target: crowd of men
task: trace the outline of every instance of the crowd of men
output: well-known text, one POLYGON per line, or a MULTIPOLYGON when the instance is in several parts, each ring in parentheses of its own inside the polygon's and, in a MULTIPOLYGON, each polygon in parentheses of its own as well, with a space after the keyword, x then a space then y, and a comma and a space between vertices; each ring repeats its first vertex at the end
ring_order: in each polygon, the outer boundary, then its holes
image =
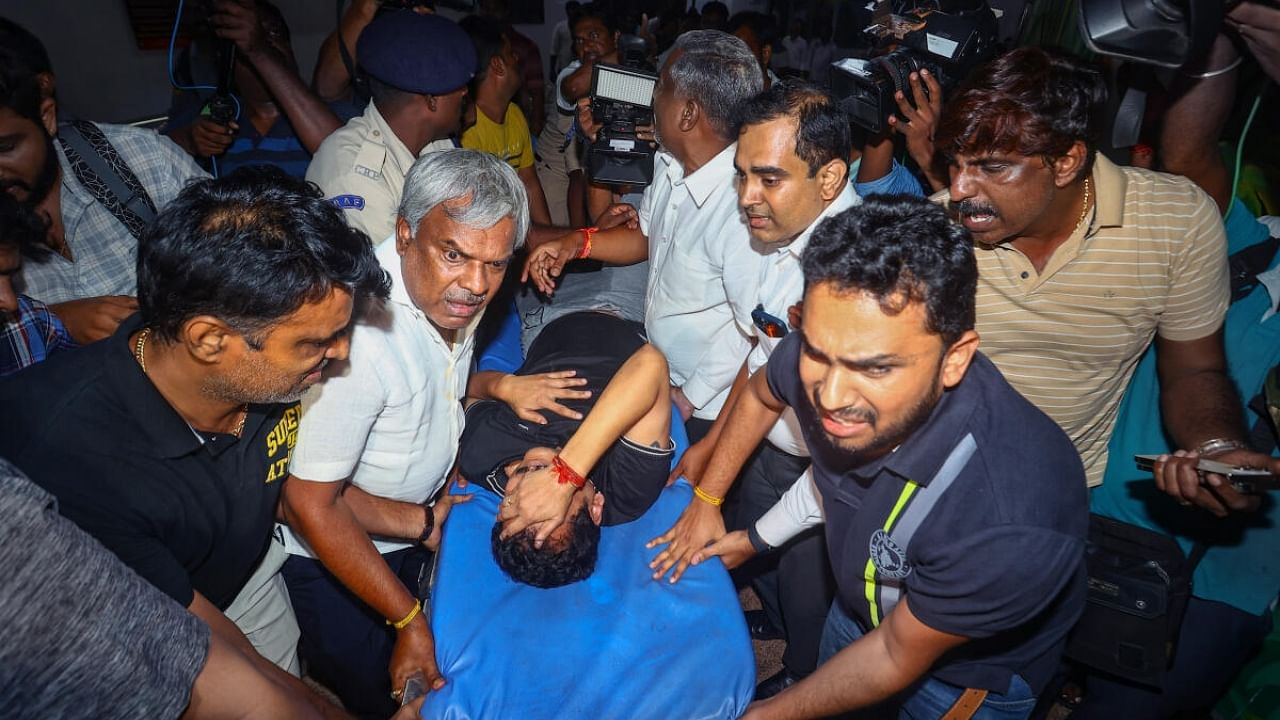
POLYGON ((236 47, 240 116, 224 123, 204 112, 207 97, 179 96, 165 134, 60 115, 53 62, 36 36, 0 17, 0 530, 1 714, 7 717, 217 717, 251 710, 273 717, 392 717, 409 678, 420 675, 428 692, 444 685, 422 590, 461 482, 503 497, 492 535, 494 559, 512 579, 545 589, 588 578, 598 559, 599 528, 636 519, 680 476, 695 494, 674 525, 647 544, 654 581, 676 583, 689 568, 717 556, 764 606, 746 617, 753 637, 785 639, 782 670, 761 682, 744 717, 1032 717, 1058 698, 1067 638, 1086 607, 1085 551, 1090 511, 1205 546, 1178 647, 1159 688, 1088 673, 1073 717, 1158 717, 1210 707, 1267 634, 1280 583, 1273 502, 1196 469, 1201 458, 1280 473, 1262 385, 1279 358, 1275 245, 1242 285, 1227 257, 1270 242, 1271 231, 1236 199, 1215 144, 1234 101, 1239 57, 1279 79, 1280 10, 1249 1, 1232 8, 1217 44, 1177 79, 1158 149, 1165 173, 1117 163, 1099 151, 1107 82, 1097 66, 1055 50, 1016 47, 978 68, 947 98, 929 73, 913 74, 888 133, 865 138, 807 65, 817 50, 781 37, 772 16, 708 3, 696 25, 681 11, 627 26, 607 3, 571 4, 552 51, 546 118, 542 61, 496 0, 458 23, 434 12, 355 0, 321 51, 312 84, 300 79, 283 14, 265 0, 213 0, 208 29, 236 47), (588 97, 594 67, 618 61, 620 36, 635 32, 657 63, 652 125, 637 134, 657 147, 651 185, 616 189, 592 183, 581 154, 599 130, 588 97), (489 316, 519 313, 523 364, 512 373, 473 370, 489 316), (692 443, 673 467, 672 406, 692 443), (303 671, 338 697, 341 708, 301 682, 303 671), (1133 470, 1137 453, 1160 454, 1152 473, 1133 470))

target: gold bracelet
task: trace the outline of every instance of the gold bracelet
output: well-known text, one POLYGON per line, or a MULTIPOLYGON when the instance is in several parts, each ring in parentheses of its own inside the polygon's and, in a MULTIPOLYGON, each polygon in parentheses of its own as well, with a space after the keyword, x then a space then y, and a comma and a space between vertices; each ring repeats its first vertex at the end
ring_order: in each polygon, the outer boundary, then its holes
POLYGON ((700 499, 715 507, 719 507, 724 502, 724 498, 714 496, 706 492, 699 486, 694 486, 693 490, 695 495, 700 499))
POLYGON ((422 608, 421 602, 415 600, 415 606, 403 619, 397 622, 387 621, 387 624, 393 626, 397 631, 402 630, 421 612, 422 608))

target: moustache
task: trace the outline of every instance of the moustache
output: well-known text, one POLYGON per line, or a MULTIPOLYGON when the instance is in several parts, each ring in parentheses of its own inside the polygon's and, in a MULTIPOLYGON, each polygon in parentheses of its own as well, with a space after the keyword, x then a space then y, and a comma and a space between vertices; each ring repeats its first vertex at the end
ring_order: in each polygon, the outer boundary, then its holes
POLYGON ((987 203, 974 200, 964 200, 959 203, 957 207, 958 214, 962 216, 987 215, 994 217, 999 217, 1000 213, 995 207, 987 203))
POLYGON ((444 298, 446 302, 469 305, 481 305, 486 299, 487 295, 479 295, 463 290, 446 291, 444 298))

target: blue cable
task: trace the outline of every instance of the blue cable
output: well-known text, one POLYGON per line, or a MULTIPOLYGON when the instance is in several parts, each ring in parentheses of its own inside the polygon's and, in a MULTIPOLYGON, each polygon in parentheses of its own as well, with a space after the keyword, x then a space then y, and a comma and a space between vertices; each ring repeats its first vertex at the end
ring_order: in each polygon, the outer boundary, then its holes
MULTIPOLYGON (((174 73, 174 51, 176 44, 176 40, 182 17, 185 0, 179 0, 176 10, 174 23, 168 48, 168 58, 167 69, 171 84, 176 90, 187 91, 218 90, 216 86, 202 85, 183 86, 179 84, 174 73)), ((234 120, 239 120, 241 113, 241 105, 237 96, 233 93, 228 93, 233 102, 235 109, 234 120)), ((216 158, 210 157, 214 178, 219 176, 216 158)))

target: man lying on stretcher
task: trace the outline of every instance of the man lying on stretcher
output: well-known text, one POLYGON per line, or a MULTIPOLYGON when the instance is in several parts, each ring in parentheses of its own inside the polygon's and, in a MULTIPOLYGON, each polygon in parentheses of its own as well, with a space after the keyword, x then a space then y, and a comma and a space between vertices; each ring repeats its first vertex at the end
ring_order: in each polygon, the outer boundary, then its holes
POLYGON ((653 504, 665 485, 675 447, 669 437, 671 414, 667 365, 662 354, 644 340, 642 325, 600 312, 580 312, 561 317, 546 326, 531 345, 518 375, 574 370, 591 394, 588 399, 563 402, 587 417, 579 421, 546 412, 542 425, 520 419, 504 402, 482 401, 469 405, 459 450, 458 471, 465 480, 504 496, 491 538, 495 562, 514 580, 538 587, 556 587, 587 578, 595 567, 601 525, 615 525, 637 519, 653 504))

